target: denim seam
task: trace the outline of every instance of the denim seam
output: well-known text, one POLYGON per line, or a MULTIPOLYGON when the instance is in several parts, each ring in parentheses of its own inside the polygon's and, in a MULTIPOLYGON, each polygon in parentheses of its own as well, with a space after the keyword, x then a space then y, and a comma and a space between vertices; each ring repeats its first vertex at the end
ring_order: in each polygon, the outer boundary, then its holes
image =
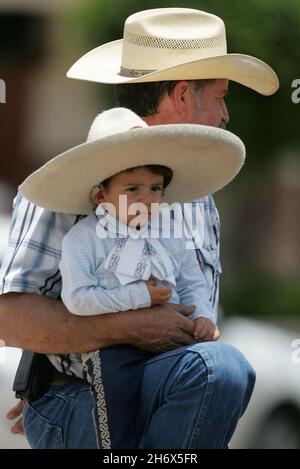
POLYGON ((82 392, 86 392, 90 389, 86 387, 82 387, 82 389, 76 390, 69 392, 67 387, 71 385, 58 385, 63 387, 60 391, 53 389, 50 390, 45 393, 43 397, 45 396, 51 398, 55 397, 60 399, 64 401, 66 401, 70 398, 75 397, 75 398, 82 392), (52 392, 55 391, 57 392, 52 392))
MULTIPOLYGON (((177 356, 181 357, 182 355, 183 350, 185 350, 185 352, 193 352, 197 353, 197 350, 194 350, 195 345, 187 345, 185 346, 181 346, 175 349, 164 352, 161 353, 149 359, 145 364, 145 367, 146 365, 154 363, 158 361, 162 361, 169 358, 173 356, 177 356)), ((198 345, 200 344, 195 344, 198 345)))
POLYGON ((200 429, 201 425, 204 420, 208 408, 209 402, 213 393, 213 363, 209 356, 206 352, 202 351, 194 351, 194 353, 198 353, 202 359, 206 367, 207 373, 207 384, 204 397, 203 402, 199 411, 190 440, 188 447, 190 449, 197 449, 196 443, 199 439, 200 429))

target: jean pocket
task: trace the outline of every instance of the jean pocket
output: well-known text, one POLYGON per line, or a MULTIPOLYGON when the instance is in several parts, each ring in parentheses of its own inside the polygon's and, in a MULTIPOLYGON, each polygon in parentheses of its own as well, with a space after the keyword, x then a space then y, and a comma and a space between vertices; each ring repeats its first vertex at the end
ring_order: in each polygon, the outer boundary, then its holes
POLYGON ((25 435, 32 449, 64 449, 62 429, 60 426, 51 424, 48 419, 43 416, 30 404, 26 404, 24 409, 23 414, 24 427, 25 435))

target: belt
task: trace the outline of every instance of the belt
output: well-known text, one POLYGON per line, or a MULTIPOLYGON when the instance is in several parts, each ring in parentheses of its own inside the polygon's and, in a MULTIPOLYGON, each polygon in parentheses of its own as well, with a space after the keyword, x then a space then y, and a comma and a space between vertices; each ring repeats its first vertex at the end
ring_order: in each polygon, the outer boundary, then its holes
POLYGON ((77 377, 68 375, 61 373, 57 370, 54 367, 52 374, 51 380, 50 381, 50 385, 60 385, 69 384, 73 383, 77 381, 82 381, 82 379, 77 377))

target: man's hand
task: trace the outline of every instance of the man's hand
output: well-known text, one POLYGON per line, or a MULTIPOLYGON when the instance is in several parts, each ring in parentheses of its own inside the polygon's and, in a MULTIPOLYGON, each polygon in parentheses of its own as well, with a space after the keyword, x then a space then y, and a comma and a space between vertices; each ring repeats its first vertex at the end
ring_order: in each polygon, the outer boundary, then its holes
MULTIPOLYGON (((6 416, 8 420, 13 420, 22 415, 22 412, 26 402, 22 400, 19 400, 15 406, 10 409, 6 416)), ((11 428, 11 433, 16 434, 24 435, 23 419, 21 416, 21 418, 17 420, 11 428)))
MULTIPOLYGON (((178 304, 163 303, 164 304, 141 310, 133 311, 126 315, 126 328, 131 334, 129 343, 135 347, 156 353, 161 353, 168 350, 196 343, 194 336, 194 322, 187 317, 195 310, 195 306, 185 306, 178 304)), ((126 312, 120 314, 120 318, 125 316, 126 312)))
POLYGON ((0 295, 0 328, 3 340, 10 346, 26 349, 41 353, 61 354, 85 352, 118 344, 130 344, 143 349, 158 353, 174 348, 195 343, 194 334, 194 322, 187 318, 196 308, 166 303, 138 310, 122 311, 118 313, 109 313, 96 316, 80 317, 69 313, 63 303, 54 299, 34 294, 8 294, 0 295), (16 323, 20 326, 15 328, 16 323))
POLYGON ((204 317, 200 317, 194 320, 195 326, 194 336, 197 341, 202 341, 200 342, 209 341, 215 341, 219 339, 220 335, 219 331, 216 325, 213 323, 208 319, 204 317))
POLYGON ((169 286, 160 287, 156 286, 156 280, 154 279, 148 279, 150 280, 146 281, 147 286, 151 299, 151 304, 152 306, 162 304, 168 301, 168 300, 171 296, 172 292, 172 288, 169 286))

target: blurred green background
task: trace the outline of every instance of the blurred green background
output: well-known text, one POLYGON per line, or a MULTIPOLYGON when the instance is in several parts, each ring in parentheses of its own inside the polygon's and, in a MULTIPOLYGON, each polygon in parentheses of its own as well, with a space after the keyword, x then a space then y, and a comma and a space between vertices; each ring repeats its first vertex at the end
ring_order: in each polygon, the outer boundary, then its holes
MULTIPOLYGON (((222 257, 221 302, 225 313, 257 316, 298 317, 300 309, 300 242, 300 208, 299 120, 300 106, 292 102, 292 81, 300 76, 300 5, 298 0, 251 0, 244 2, 229 0, 128 0, 96 0, 52 2, 53 7, 43 8, 32 0, 32 8, 11 8, 6 0, 0 0, 0 40, 1 59, 0 78, 7 78, 8 102, 0 108, 0 117, 4 161, 1 174, 2 180, 16 186, 27 173, 58 152, 85 139, 87 128, 95 113, 114 104, 113 86, 69 80, 65 79, 65 72, 80 55, 102 43, 122 38, 125 17, 139 10, 160 7, 188 7, 201 9, 221 16, 226 24, 228 51, 253 55, 265 61, 275 69, 280 79, 280 89, 274 96, 265 97, 232 82, 227 102, 231 114, 228 129, 238 134, 245 142, 247 149, 247 163, 237 180, 215 196, 222 223, 222 257), (13 92, 20 97, 11 103, 13 92), (16 162, 12 171, 12 159, 16 162)), ((15 0, 11 4, 22 4, 15 0)))

